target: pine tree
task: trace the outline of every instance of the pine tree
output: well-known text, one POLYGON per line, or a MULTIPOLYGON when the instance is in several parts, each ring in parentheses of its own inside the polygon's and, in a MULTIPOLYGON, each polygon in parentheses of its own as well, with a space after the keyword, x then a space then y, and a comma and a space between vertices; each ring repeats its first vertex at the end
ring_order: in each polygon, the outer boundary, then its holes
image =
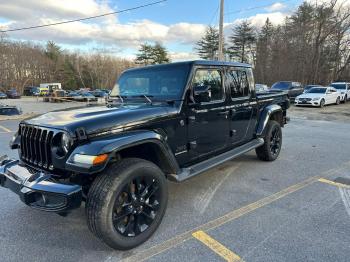
POLYGON ((168 52, 165 47, 158 43, 152 46, 152 45, 145 43, 140 46, 139 52, 136 56, 136 58, 135 62, 138 64, 146 65, 155 64, 159 64, 171 62, 168 55, 168 52))
POLYGON ((232 31, 232 35, 229 37, 231 45, 229 48, 229 54, 232 60, 236 60, 240 62, 248 62, 248 63, 252 61, 253 52, 256 39, 254 28, 248 21, 243 21, 243 22, 235 26, 232 31))
POLYGON ((217 53, 219 44, 219 31, 215 28, 211 26, 209 26, 206 30, 205 34, 196 44, 195 50, 196 49, 199 56, 203 59, 213 60, 217 57, 217 53))
POLYGON ((255 74, 256 78, 264 84, 269 82, 269 73, 271 69, 272 50, 272 46, 274 27, 270 21, 268 17, 267 19, 263 27, 262 27, 258 36, 257 43, 257 54, 256 61, 255 74))
POLYGON ((136 58, 135 62, 138 64, 147 65, 151 64, 152 56, 152 46, 146 43, 145 43, 141 45, 136 56, 136 58))
POLYGON ((170 61, 169 56, 168 58, 168 53, 165 47, 160 44, 161 43, 156 43, 152 48, 151 52, 151 56, 152 64, 158 64, 169 63, 170 61))

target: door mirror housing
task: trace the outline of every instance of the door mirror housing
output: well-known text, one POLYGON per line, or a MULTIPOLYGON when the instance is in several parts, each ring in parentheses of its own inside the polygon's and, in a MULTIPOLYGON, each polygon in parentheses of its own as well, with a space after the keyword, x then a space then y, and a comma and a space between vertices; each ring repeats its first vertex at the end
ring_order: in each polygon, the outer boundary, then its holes
POLYGON ((211 92, 210 90, 211 86, 207 85, 203 86, 195 86, 193 90, 194 92, 194 98, 195 102, 199 103, 206 102, 210 102, 211 100, 211 92))

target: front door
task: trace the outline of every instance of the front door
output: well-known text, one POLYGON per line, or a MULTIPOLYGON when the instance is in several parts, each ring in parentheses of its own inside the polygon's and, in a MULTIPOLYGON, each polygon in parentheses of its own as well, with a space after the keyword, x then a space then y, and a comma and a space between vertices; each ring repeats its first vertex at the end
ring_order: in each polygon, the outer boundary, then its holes
POLYGON ((203 158, 223 149, 229 144, 229 111, 225 107, 225 94, 223 82, 223 74, 220 69, 212 68, 199 68, 195 71, 191 86, 193 91, 196 88, 208 87, 209 91, 209 98, 207 102, 199 101, 195 96, 193 97, 194 103, 189 105, 188 114, 188 139, 189 155, 191 161, 203 158))

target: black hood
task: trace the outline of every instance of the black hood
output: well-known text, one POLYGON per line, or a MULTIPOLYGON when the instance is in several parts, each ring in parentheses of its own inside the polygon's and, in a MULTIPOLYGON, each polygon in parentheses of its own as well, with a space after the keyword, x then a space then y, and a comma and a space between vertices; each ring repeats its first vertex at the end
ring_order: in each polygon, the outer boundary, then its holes
POLYGON ((135 126, 139 126, 143 124, 147 124, 157 120, 158 121, 166 117, 175 112, 175 107, 165 104, 127 104, 116 107, 110 107, 102 106, 78 108, 50 112, 23 122, 28 124, 45 127, 65 130, 73 134, 77 128, 84 128, 87 135, 100 133, 111 130, 128 128, 129 129, 135 126))

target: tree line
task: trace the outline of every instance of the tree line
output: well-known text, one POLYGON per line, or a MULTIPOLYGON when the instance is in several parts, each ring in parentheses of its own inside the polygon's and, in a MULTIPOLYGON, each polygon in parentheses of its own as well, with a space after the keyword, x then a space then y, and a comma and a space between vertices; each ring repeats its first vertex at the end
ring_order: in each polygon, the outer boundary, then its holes
MULTIPOLYGON (((253 64, 255 72, 256 82, 270 84, 280 80, 298 81, 307 84, 328 84, 333 81, 350 81, 350 11, 348 7, 335 0, 329 2, 314 4, 306 2, 300 5, 296 11, 286 18, 282 25, 274 26, 268 18, 262 28, 256 28, 247 21, 243 21, 232 28, 231 33, 227 38, 225 45, 225 55, 228 60, 253 64)), ((218 29, 209 26, 204 36, 196 44, 195 49, 200 57, 204 59, 216 59, 218 48, 218 29)))
POLYGON ((62 83, 63 88, 69 90, 83 88, 111 88, 122 71, 135 65, 133 61, 128 60, 109 55, 102 54, 97 52, 88 54, 77 52, 71 52, 64 50, 54 42, 50 41, 44 46, 28 42, 16 41, 8 39, 3 35, 0 39, 0 89, 5 90, 11 88, 15 88, 22 91, 25 86, 39 86, 40 83, 54 82, 58 82, 62 83))

